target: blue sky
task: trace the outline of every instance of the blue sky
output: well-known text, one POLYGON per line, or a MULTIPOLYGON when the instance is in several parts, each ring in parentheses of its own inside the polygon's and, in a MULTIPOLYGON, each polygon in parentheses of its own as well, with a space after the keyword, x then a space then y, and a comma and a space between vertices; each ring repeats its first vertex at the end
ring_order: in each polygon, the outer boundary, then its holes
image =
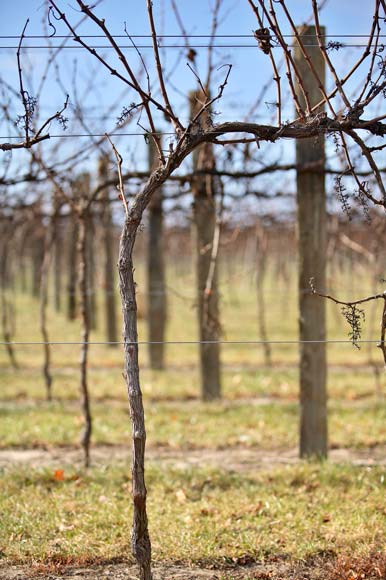
MULTIPOLYGON (((231 109, 234 116, 234 105, 246 109, 271 74, 268 59, 255 48, 222 48, 215 51, 218 65, 230 62, 233 68, 224 101, 231 109)), ((329 0, 322 14, 321 21, 326 26, 327 34, 368 34, 373 2, 360 0, 329 0)), ((43 0, 0 0, 2 7, 2 18, 0 24, 0 35, 16 36, 20 34, 26 20, 31 19, 26 33, 32 35, 46 34, 43 22, 45 13, 43 0)), ((115 34, 122 34, 125 20, 130 34, 149 34, 145 0, 104 0, 97 9, 97 13, 105 18, 110 30, 115 34)), ((219 30, 219 34, 250 34, 258 25, 246 0, 224 0, 223 19, 219 30)), ((211 16, 207 0, 178 0, 177 3, 187 29, 190 34, 208 34, 211 26, 211 16)), ((79 72, 79 83, 84 82, 96 63, 81 49, 69 49, 64 51, 59 60, 63 75, 68 83, 76 59, 79 72)), ((162 34, 179 34, 169 0, 154 0, 154 7, 158 30, 162 34)), ((47 57, 47 51, 39 49, 24 49, 24 68, 27 75, 32 71, 35 85, 47 57)), ((114 83, 107 73, 98 72, 98 82, 102 84, 103 97, 97 96, 97 105, 110 103, 120 89, 119 83, 114 83)), ((0 52, 1 69, 4 78, 16 86, 15 51, 2 48, 0 52)), ((288 4, 296 23, 300 24, 311 15, 311 2, 307 0, 289 0, 288 4)), ((195 79, 186 66, 184 57, 174 76, 174 80, 182 91, 195 86, 195 79)), ((57 1, 71 21, 76 23, 80 18, 75 2, 57 1)), ((44 106, 56 108, 58 103, 52 103, 52 97, 57 91, 53 72, 48 79, 48 95, 43 95, 44 106)), ((163 53, 166 71, 178 55, 177 49, 165 49, 163 53)), ((205 77, 206 49, 198 48, 200 74, 205 77)), ((348 53, 351 59, 359 49, 346 49, 336 58, 346 65, 348 53)), ((98 31, 88 23, 79 28, 80 33, 92 34, 98 31)), ((151 51, 143 48, 143 54, 151 71, 151 51)), ((253 39, 235 39, 234 44, 253 44, 253 39)), ((52 19, 59 34, 66 34, 65 28, 52 19)), ((17 45, 17 40, 2 40, 2 46, 17 45)), ((345 39, 349 43, 362 43, 365 39, 345 39)), ((42 40, 28 40, 25 44, 43 44, 42 40)), ((176 102, 181 102, 177 92, 171 94, 176 102)), ((227 39, 218 39, 218 44, 228 44, 227 39)), ((195 39, 198 44, 205 44, 205 39, 195 39)), ((149 39, 136 40, 149 45, 149 39)), ((169 39, 168 43, 176 43, 175 39, 169 39)), ((98 39, 98 45, 103 44, 102 39, 98 39)), ((91 105, 93 95, 88 95, 91 105)), ((106 54, 112 56, 110 49, 106 54)), ((133 56, 133 51, 126 51, 133 56)), ((126 40, 122 39, 125 44, 129 44, 126 40)))
MULTIPOLYGON (((120 83, 101 68, 82 48, 63 50, 57 60, 60 73, 61 88, 54 66, 49 69, 43 92, 38 96, 42 119, 60 107, 64 99, 64 92, 69 91, 71 108, 76 102, 72 80, 76 77, 77 97, 85 110, 86 121, 92 131, 100 133, 114 130, 116 119, 123 107, 128 105, 133 99, 120 83), (106 115, 107 119, 101 120, 101 115, 106 115)), ((221 105, 216 105, 217 120, 243 119, 267 80, 273 76, 267 56, 253 46, 246 48, 221 47, 215 50, 215 61, 219 67, 230 62, 233 68, 221 105)), ((325 25, 328 35, 337 35, 330 40, 341 40, 349 44, 365 44, 365 38, 340 38, 340 35, 368 34, 371 22, 373 2, 369 0, 329 0, 322 12, 321 23, 325 25)), ((31 20, 27 30, 27 35, 41 35, 53 31, 46 25, 44 0, 0 0, 1 11, 0 36, 19 36, 27 18, 31 20)), ((105 18, 112 34, 123 34, 124 21, 131 35, 149 34, 145 0, 103 0, 96 10, 98 15, 105 18)), ((246 0, 225 0, 218 34, 247 35, 259 26, 246 0)), ((188 34, 209 34, 211 26, 210 0, 176 0, 188 34)), ((25 81, 31 93, 35 96, 48 56, 47 50, 30 48, 34 44, 40 46, 47 41, 27 39, 24 46, 22 63, 25 81)), ((186 65, 186 54, 182 50, 183 55, 171 78, 170 97, 183 120, 188 117, 187 92, 196 87, 196 80, 186 65)), ((180 34, 169 0, 153 0, 158 33, 163 34, 180 34)), ((0 73, 5 81, 17 88, 16 49, 0 48, 0 73)), ((142 137, 117 139, 127 164, 136 156, 145 154, 142 137)), ((311 0, 288 0, 287 4, 296 24, 302 24, 312 13, 311 0)), ((334 54, 338 70, 344 71, 359 54, 358 49, 348 47, 334 54)), ((72 23, 78 22, 82 16, 77 12, 75 0, 57 1, 72 23)), ((180 50, 165 47, 161 52, 165 72, 173 68, 180 50)), ((257 122, 270 122, 273 118, 274 107, 263 103, 253 118, 257 122)), ((206 74, 206 48, 196 48, 198 70, 203 79, 206 74)), ((255 44, 252 38, 218 39, 218 44, 255 44)), ((293 145, 275 149, 275 156, 292 158, 293 145)), ((154 71, 151 50, 141 49, 152 78, 154 71)), ((79 34, 99 34, 99 30, 87 22, 78 29, 79 34)), ((58 156, 73 148, 75 143, 68 140, 51 154, 58 156)), ((128 60, 139 71, 138 59, 134 50, 126 49, 128 60)), ((1 39, 1 47, 17 45, 17 39, 1 39)), ((101 52, 117 66, 113 51, 107 49, 101 52)), ((52 19, 59 34, 67 34, 66 27, 52 19)), ((219 70, 214 84, 215 88, 223 77, 225 68, 219 70)), ((283 120, 291 118, 293 104, 289 103, 283 120)), ((70 123, 68 133, 80 131, 79 125, 70 123)), ((166 128, 161 116, 156 119, 157 127, 166 128)), ((104 39, 92 39, 90 43, 105 44, 104 39)), ((150 39, 136 39, 137 43, 150 44, 150 39)), ((206 39, 194 39, 192 43, 205 44, 206 39)), ((60 129, 53 126, 51 133, 60 134, 60 129)), ((266 97, 267 102, 274 99, 274 92, 266 97)), ((177 43, 176 39, 165 39, 165 43, 177 43)), ((1 132, 10 132, 3 122, 1 132)), ((142 132, 134 124, 130 130, 142 132)), ((70 107, 68 114, 71 122, 73 115, 70 107)), ((129 45, 128 39, 121 39, 122 43, 129 45)), ((52 42, 57 45, 60 40, 53 38, 52 42)), ((14 107, 15 114, 22 111, 14 107)))

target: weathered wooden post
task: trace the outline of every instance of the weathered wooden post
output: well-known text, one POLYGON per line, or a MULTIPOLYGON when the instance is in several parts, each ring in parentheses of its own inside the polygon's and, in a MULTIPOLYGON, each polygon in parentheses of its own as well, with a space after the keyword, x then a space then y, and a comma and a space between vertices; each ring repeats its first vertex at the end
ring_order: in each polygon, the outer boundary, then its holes
POLYGON ((62 227, 62 220, 60 216, 60 206, 61 208, 60 200, 55 196, 53 201, 54 205, 54 229, 55 233, 53 243, 53 295, 54 305, 57 312, 61 311, 62 305, 62 276, 64 268, 63 265, 63 247, 64 243, 62 227))
POLYGON ((41 217, 36 217, 35 221, 34 236, 32 240, 32 255, 31 253, 32 261, 32 296, 35 298, 39 298, 40 292, 40 277, 41 269, 44 257, 44 227, 41 217))
MULTIPOLYGON (((166 328, 167 308, 163 240, 163 191, 160 187, 154 193, 148 207, 148 233, 147 256, 147 314, 149 349, 149 360, 150 368, 154 370, 162 370, 164 366, 165 351, 164 344, 166 328)), ((157 153, 153 139, 149 139, 149 169, 150 173, 158 164, 157 153)))
POLYGON ((257 220, 256 227, 256 254, 257 276, 256 284, 257 288, 257 309, 258 321, 259 337, 262 342, 262 345, 264 357, 264 364, 270 368, 272 365, 272 356, 271 345, 268 339, 266 319, 266 307, 264 291, 264 282, 266 274, 267 266, 268 236, 263 224, 260 223, 260 220, 257 220))
MULTIPOLYGON (((320 168, 320 172, 298 169, 297 175, 298 233, 299 255, 299 310, 300 364, 300 401, 301 407, 300 430, 300 457, 326 457, 328 448, 327 435, 326 344, 325 301, 315 298, 308 289, 310 285, 310 278, 314 278, 316 288, 325 290, 326 281, 326 204, 324 168, 325 160, 324 137, 320 136, 313 138, 296 140, 296 162, 300 167, 309 163, 317 163, 320 168)), ((317 41, 315 27, 305 25, 299 29, 303 45, 314 69, 313 73, 298 43, 295 43, 294 55, 297 68, 301 76, 303 87, 308 94, 311 107, 321 101, 322 97, 316 75, 324 85, 325 77, 325 63, 317 41)), ((303 93, 298 83, 297 92, 301 104, 305 109, 305 101, 303 93)))
POLYGON ((75 320, 77 308, 77 295, 76 291, 77 283, 77 270, 78 266, 77 259, 77 243, 79 232, 78 223, 76 217, 72 214, 69 218, 69 222, 67 225, 66 231, 68 238, 67 269, 67 316, 68 320, 75 320))
MULTIPOLYGON (((96 237, 95 224, 95 216, 92 208, 91 207, 87 214, 86 233, 86 247, 88 267, 87 272, 88 277, 87 282, 87 307, 89 311, 89 316, 90 330, 96 330, 98 326, 98 308, 96 290, 96 254, 95 241, 96 237)), ((87 188, 85 191, 85 195, 87 195, 90 189, 89 178, 87 179, 87 188)))
MULTIPOLYGON (((197 174, 194 178, 192 185, 194 199, 193 204, 193 226, 195 235, 197 280, 198 318, 200 346, 201 395, 204 400, 210 400, 222 397, 221 396, 219 329, 219 308, 217 270, 217 264, 213 270, 212 257, 212 250, 216 221, 215 189, 213 176, 198 174, 204 170, 213 170, 215 166, 212 144, 207 143, 199 147, 193 155, 194 170, 197 174), (208 286, 208 276, 212 277, 208 286)), ((190 99, 191 119, 199 111, 205 99, 204 94, 199 91, 190 93, 190 99)), ((199 117, 202 124, 208 120, 208 111, 199 117)))
MULTIPOLYGON (((102 206, 101 219, 103 231, 102 238, 103 247, 104 285, 104 299, 106 339, 109 347, 113 348, 118 346, 117 315, 115 288, 115 262, 113 242, 113 226, 112 215, 109 198, 109 191, 106 187, 102 193, 102 198, 103 202, 102 206)), ((99 161, 98 174, 100 184, 107 180, 108 176, 108 157, 102 156, 99 161)))
POLYGON ((46 390, 46 395, 47 401, 52 401, 52 385, 53 379, 51 371, 51 348, 47 322, 48 288, 49 273, 56 233, 56 211, 55 208, 46 229, 44 244, 44 255, 41 270, 40 295, 40 328, 42 339, 44 360, 42 369, 46 390))

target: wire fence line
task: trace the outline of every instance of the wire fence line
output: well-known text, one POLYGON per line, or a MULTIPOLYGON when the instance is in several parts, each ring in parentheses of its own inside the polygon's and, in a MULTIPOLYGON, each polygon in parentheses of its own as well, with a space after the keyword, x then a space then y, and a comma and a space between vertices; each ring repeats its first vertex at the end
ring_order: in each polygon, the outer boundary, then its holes
POLYGON ((355 340, 355 342, 347 338, 345 339, 315 340, 214 340, 212 341, 188 340, 152 341, 61 341, 0 341, 0 345, 5 346, 13 346, 59 345, 143 345, 195 345, 202 344, 213 345, 220 344, 225 345, 229 344, 238 345, 251 345, 274 344, 284 345, 288 344, 292 345, 303 344, 348 344, 352 345, 365 344, 372 344, 381 345, 383 341, 377 340, 355 340))
MULTIPOLYGON (((81 46, 77 44, 75 45, 50 45, 22 45, 20 48, 19 45, 4 45, 0 46, 0 50, 16 50, 25 51, 37 49, 40 50, 86 50, 81 46)), ((195 44, 189 45, 189 48, 194 49, 209 49, 230 48, 234 49, 251 48, 260 50, 257 42, 250 44, 195 44)), ((148 49, 153 50, 154 48, 152 44, 131 45, 123 45, 118 45, 119 49, 132 50, 141 50, 148 49)), ((368 47, 367 43, 356 44, 340 43, 339 50, 347 48, 376 48, 377 44, 373 44, 368 47)), ((186 50, 186 46, 178 44, 161 44, 158 48, 169 49, 173 49, 186 50)), ((115 47, 105 44, 101 45, 90 45, 89 48, 93 50, 115 50, 115 47)), ((319 44, 307 44, 307 48, 312 47, 319 48, 319 44)), ((273 45, 271 49, 279 49, 282 47, 273 45)))
MULTIPOLYGON (((165 291, 154 291, 148 292, 140 289, 136 291, 136 297, 141 297, 146 296, 150 297, 167 296, 173 296, 175 297, 193 301, 197 299, 196 293, 189 295, 180 293, 179 291, 172 289, 165 291)), ((313 295, 310 288, 305 288, 292 291, 276 289, 264 290, 264 295, 274 295, 283 294, 289 298, 296 299, 299 292, 313 295)), ((101 288, 94 290, 88 290, 84 293, 88 296, 97 296, 101 295, 106 296, 117 296, 119 292, 119 288, 115 291, 106 291, 101 288)), ((370 291, 367 289, 360 290, 362 289, 354 287, 355 288, 334 288, 334 291, 338 291, 342 293, 349 293, 351 296, 353 292, 360 292, 364 293, 370 291)), ((66 292, 66 296, 78 296, 78 292, 74 291, 72 292, 66 292)), ((330 290, 321 288, 317 290, 325 294, 331 292, 330 290)), ((231 302, 234 298, 227 298, 223 298, 223 302, 227 303, 231 302)), ((276 309, 280 309, 280 305, 279 307, 276 309)), ((274 310, 271 307, 270 310, 274 310)))
MULTIPOLYGON (((167 38, 183 39, 192 38, 254 38, 253 34, 249 33, 249 34, 169 34, 157 34, 158 39, 167 38)), ((23 39, 66 39, 71 40, 74 38, 70 35, 58 35, 24 35, 23 39)), ((326 38, 369 38, 369 34, 337 34, 328 34, 322 35, 326 38)), ((20 39, 20 34, 18 35, 0 35, 0 39, 5 40, 9 40, 13 39, 18 40, 20 39)), ((81 38, 93 39, 94 38, 106 38, 105 34, 85 35, 81 34, 81 38)), ((153 35, 147 34, 130 34, 130 38, 147 38, 151 39, 153 35)), ((128 39, 128 34, 117 34, 111 37, 115 39, 122 38, 128 39)), ((296 34, 282 34, 282 38, 296 38, 296 34)), ((302 34, 302 38, 307 37, 314 37, 314 34, 302 34)), ((386 34, 378 34, 380 38, 386 37, 386 34)), ((270 36, 276 38, 275 34, 270 36)))

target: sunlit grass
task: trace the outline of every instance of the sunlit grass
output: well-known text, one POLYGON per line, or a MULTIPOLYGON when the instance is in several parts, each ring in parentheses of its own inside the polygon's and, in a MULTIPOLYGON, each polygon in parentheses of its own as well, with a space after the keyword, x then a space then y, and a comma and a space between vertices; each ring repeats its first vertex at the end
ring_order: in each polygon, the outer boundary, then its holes
MULTIPOLYGON (((232 266, 232 275, 228 274, 224 266, 221 285, 221 323, 224 341, 249 341, 260 340, 258 328, 255 280, 253 270, 235 262, 232 266)), ((293 262, 291 276, 287 282, 277 278, 274 270, 269 270, 265 286, 267 332, 269 341, 296 341, 298 337, 298 313, 296 283, 296 264, 293 262)), ((168 312, 167 341, 193 341, 198 339, 193 272, 184 270, 178 275, 178 269, 170 266, 168 272, 168 312)), ((13 296, 16 315, 14 339, 18 341, 41 341, 38 320, 38 301, 25 294, 17 293, 13 296)), ((376 345, 363 345, 360 351, 348 344, 334 344, 328 346, 329 362, 333 364, 368 365, 370 350, 373 358, 381 363, 376 345)), ((260 366, 265 362, 262 345, 240 344, 224 344, 222 348, 222 360, 225 365, 239 365, 260 366)), ((48 314, 48 327, 51 341, 80 341, 79 320, 68 322, 64 314, 55 312, 50 302, 48 314)), ((198 357, 198 345, 169 344, 167 348, 167 363, 172 366, 197 365, 198 357)), ((364 283, 372 277, 361 276, 363 288, 355 289, 351 272, 342 271, 336 274, 338 279, 334 284, 340 297, 353 299, 371 291, 370 284, 364 283)), ((93 346, 90 351, 90 365, 122 368, 122 351, 120 347, 114 349, 103 346, 93 346)), ((52 345, 53 368, 77 366, 79 346, 74 345, 52 345)), ((328 338, 346 340, 348 335, 348 328, 337 306, 328 303, 328 338)), ((42 360, 42 347, 38 345, 14 347, 21 366, 39 368, 42 360)), ((274 364, 282 363, 296 365, 298 358, 298 344, 271 344, 274 364)), ((362 339, 378 340, 378 319, 371 314, 373 306, 365 307, 367 321, 362 339)), ((93 341, 105 341, 103 314, 103 293, 98 289, 97 302, 99 306, 98 329, 90 335, 93 341)), ((143 268, 139 267, 135 270, 138 281, 137 291, 142 311, 146 300, 143 268)), ((147 336, 146 321, 142 318, 139 322, 139 341, 146 341, 147 336)), ((147 365, 147 346, 142 344, 140 352, 142 366, 147 365)), ((9 362, 3 347, 0 351, 0 366, 6 367, 9 362)), ((118 307, 118 329, 120 326, 120 307, 118 307)))
MULTIPOLYGON (((148 446, 163 446, 176 449, 210 449, 245 446, 268 450, 295 448, 298 440, 298 407, 295 402, 281 401, 273 402, 227 401, 209 404, 191 400, 166 402, 147 402, 146 407, 148 446)), ((66 401, 54 403, 19 401, 4 403, 0 412, 0 448, 18 447, 77 446, 82 425, 82 418, 76 402, 66 401)), ((330 447, 366 448, 386 444, 386 405, 378 403, 330 403, 329 410, 330 447)), ((92 440, 94 444, 113 445, 129 445, 131 433, 127 403, 119 401, 101 401, 92 403, 92 411, 94 427, 92 440)))
MULTIPOLYGON (((383 468, 359 468, 348 465, 304 464, 244 475, 201 468, 176 470, 150 459, 147 469, 150 523, 154 560, 208 565, 229 563, 247 555, 254 559, 281 558, 299 561, 320 554, 365 556, 382 547, 386 526, 383 505, 385 473, 383 468)), ((222 345, 223 402, 201 403, 197 345, 167 345, 167 370, 156 372, 148 368, 146 345, 140 346, 141 382, 145 403, 148 445, 154 456, 164 448, 184 453, 243 447, 263 453, 297 449, 299 428, 297 344, 272 344, 273 367, 264 366, 262 345, 222 345)), ((33 466, 2 471, 0 481, 0 552, 3 562, 38 563, 83 563, 130 558, 131 509, 129 467, 121 463, 79 472, 64 466, 63 482, 52 470, 40 470, 33 466)), ((0 448, 67 447, 78 448, 82 421, 79 406, 78 345, 56 345, 52 346, 53 402, 47 404, 41 370, 42 346, 27 345, 15 347, 20 369, 11 369, 4 349, 0 353, 0 448)), ((359 351, 348 344, 329 345, 329 447, 364 449, 386 443, 386 405, 382 398, 384 378, 378 384, 369 362, 369 350, 366 345, 359 351)), ((93 418, 92 445, 121 445, 129 450, 131 435, 126 389, 122 375, 122 349, 93 344, 90 349, 89 383, 93 418)), ((224 340, 259 340, 253 275, 242 276, 242 270, 235 267, 232 276, 223 275, 221 308, 224 340)), ((286 287, 270 273, 266 286, 268 337, 277 340, 297 340, 297 312, 294 274, 286 287)), ((168 340, 196 340, 197 333, 192 274, 169 277, 170 286, 168 340)), ((15 340, 38 341, 38 303, 27 295, 15 294, 17 314, 15 340)), ((70 322, 49 307, 50 338, 55 341, 80 341, 79 321, 70 322)), ((338 310, 328 307, 329 337, 345 338, 348 332, 338 310)), ((104 341, 102 320, 90 339, 104 341)), ((139 338, 146 341, 146 322, 140 319, 139 338)), ((142 274, 139 270, 138 294, 144 293, 142 274)), ((380 354, 374 345, 372 352, 375 361, 380 354)))
MULTIPOLYGON (((176 561, 188 563, 223 563, 247 554, 252 558, 263 559, 278 556, 299 560, 328 551, 332 555, 348 554, 352 557, 365 554, 383 545, 386 529, 386 521, 383 502, 385 491, 385 470, 378 468, 365 469, 342 466, 304 464, 246 476, 207 469, 172 470, 151 466, 147 470, 150 524, 154 561, 176 561)), ((0 550, 5 561, 30 563, 55 561, 78 562, 117 558, 129 558, 131 517, 130 484, 127 467, 93 469, 86 474, 70 470, 60 474, 48 470, 22 469, 3 472, 0 483, 0 550)))

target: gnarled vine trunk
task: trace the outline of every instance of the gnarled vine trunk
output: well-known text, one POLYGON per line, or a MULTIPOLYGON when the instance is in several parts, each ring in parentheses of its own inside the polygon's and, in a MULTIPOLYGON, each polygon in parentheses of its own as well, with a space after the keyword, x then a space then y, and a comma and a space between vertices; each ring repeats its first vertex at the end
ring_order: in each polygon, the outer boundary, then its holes
POLYGON ((127 217, 121 234, 118 265, 119 275, 119 283, 122 306, 123 322, 123 333, 125 360, 125 377, 127 385, 132 425, 133 448, 132 465, 132 490, 134 507, 132 537, 132 550, 140 569, 140 580, 151 580, 151 544, 148 529, 148 524, 146 508, 146 499, 147 493, 144 476, 144 465, 146 436, 144 412, 139 376, 137 323, 137 309, 133 268, 133 249, 139 220, 134 217, 127 217))

